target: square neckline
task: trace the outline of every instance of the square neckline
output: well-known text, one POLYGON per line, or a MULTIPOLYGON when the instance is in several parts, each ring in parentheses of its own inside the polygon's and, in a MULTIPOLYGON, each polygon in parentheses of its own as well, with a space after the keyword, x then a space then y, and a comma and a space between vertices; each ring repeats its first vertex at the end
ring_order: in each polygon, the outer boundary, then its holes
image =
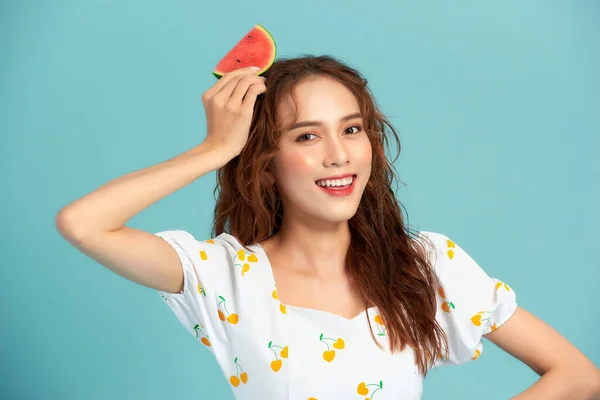
MULTIPOLYGON (((313 313, 319 315, 323 315, 339 319, 349 323, 353 322, 377 309, 377 307, 373 306, 363 310, 355 316, 348 318, 342 315, 320 309, 308 307, 292 305, 291 304, 283 303, 280 299, 280 301, 285 307, 293 310, 299 312, 313 313)), ((260 243, 256 243, 254 246, 259 249, 267 269, 267 273, 271 282, 276 288, 277 284, 275 279, 271 262, 264 248, 260 243)))

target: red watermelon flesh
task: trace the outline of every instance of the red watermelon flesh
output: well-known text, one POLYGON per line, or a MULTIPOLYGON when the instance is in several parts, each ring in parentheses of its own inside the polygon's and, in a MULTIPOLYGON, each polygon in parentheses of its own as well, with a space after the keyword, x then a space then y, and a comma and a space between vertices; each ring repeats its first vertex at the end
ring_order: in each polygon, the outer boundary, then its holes
POLYGON ((276 45, 273 38, 266 28, 259 24, 256 24, 219 62, 214 69, 213 74, 218 78, 222 77, 225 73, 233 71, 240 68, 255 66, 261 68, 256 74, 261 75, 270 68, 274 61, 276 56, 276 45))

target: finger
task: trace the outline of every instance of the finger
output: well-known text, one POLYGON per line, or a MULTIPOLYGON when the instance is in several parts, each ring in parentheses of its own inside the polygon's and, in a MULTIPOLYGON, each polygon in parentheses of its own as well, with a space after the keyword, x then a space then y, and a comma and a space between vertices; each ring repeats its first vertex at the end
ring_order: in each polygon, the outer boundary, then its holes
POLYGON ((214 98, 218 103, 223 104, 228 103, 232 94, 244 76, 239 74, 231 78, 214 96, 214 98))
POLYGON ((250 86, 242 102, 241 110, 249 114, 253 112, 253 109, 256 102, 257 96, 265 92, 266 90, 266 86, 263 82, 258 84, 254 84, 250 86))
POLYGON ((242 104, 243 99, 247 92, 249 88, 253 85, 257 85, 263 84, 264 86, 265 79, 264 77, 252 76, 245 76, 239 80, 230 98, 230 102, 238 106, 242 104))
POLYGON ((247 74, 252 74, 256 75, 257 70, 252 67, 244 67, 225 74, 207 91, 213 96, 220 92, 224 86, 228 84, 230 80, 231 80, 240 75, 247 74))

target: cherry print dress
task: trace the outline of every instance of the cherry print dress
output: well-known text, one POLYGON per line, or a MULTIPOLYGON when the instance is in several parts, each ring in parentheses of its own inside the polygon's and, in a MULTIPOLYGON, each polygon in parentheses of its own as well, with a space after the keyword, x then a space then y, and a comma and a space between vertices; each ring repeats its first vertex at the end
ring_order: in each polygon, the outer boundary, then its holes
MULTIPOLYGON (((421 397, 423 376, 419 373, 412 348, 393 354, 388 351, 386 330, 375 306, 350 319, 324 311, 281 304, 279 300, 270 263, 260 244, 247 246, 251 251, 245 250, 233 235, 223 233, 212 239, 201 241, 182 229, 155 233, 173 247, 179 255, 184 275, 184 289, 179 293, 158 292, 161 297, 184 327, 207 349, 212 352, 227 379, 237 399, 302 400, 372 399, 376 400, 417 399, 421 397), (384 349, 379 348, 372 338, 367 319, 371 322, 375 336, 384 349)), ((441 286, 437 288, 438 308, 436 317, 448 337, 449 358, 437 361, 436 366, 464 363, 479 358, 483 347, 482 336, 496 329, 508 320, 517 308, 515 293, 507 284, 489 276, 463 249, 443 234, 421 231, 416 240, 426 236, 435 245, 427 247, 441 286)))

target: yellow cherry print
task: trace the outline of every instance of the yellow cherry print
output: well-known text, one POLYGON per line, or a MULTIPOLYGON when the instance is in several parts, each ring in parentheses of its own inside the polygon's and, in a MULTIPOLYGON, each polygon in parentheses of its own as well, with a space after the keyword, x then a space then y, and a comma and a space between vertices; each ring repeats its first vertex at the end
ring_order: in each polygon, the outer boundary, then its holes
POLYGON ((222 303, 224 309, 227 314, 226 318, 225 315, 220 309, 218 309, 218 313, 219 319, 222 321, 226 321, 225 320, 231 324, 234 325, 238 323, 239 319, 238 315, 235 313, 229 313, 226 306, 226 301, 224 297, 222 296, 218 296, 220 300, 218 304, 218 308, 222 303))
POLYGON ((255 254, 251 254, 247 257, 244 249, 240 249, 236 254, 236 255, 233 260, 234 262, 235 263, 237 257, 240 261, 248 261, 241 264, 234 264, 236 266, 242 267, 241 268, 241 275, 244 276, 249 270, 250 272, 250 265, 249 263, 257 262, 258 260, 257 256, 255 254))
POLYGON ((287 358, 288 356, 288 346, 284 346, 283 350, 280 351, 280 356, 283 358, 287 358))
POLYGON ((327 346, 327 350, 323 352, 323 359, 328 362, 332 362, 336 355, 335 350, 331 349, 327 341, 333 341, 333 347, 339 350, 344 349, 345 343, 341 337, 336 339, 332 338, 324 337, 323 333, 321 333, 319 339, 321 341, 327 346))
POLYGON ((366 383, 364 382, 362 382, 358 385, 357 392, 360 395, 367 395, 369 392, 368 388, 366 387, 366 383))
MULTIPOLYGON (((280 311, 282 314, 286 314, 287 313, 287 309, 286 307, 283 303, 279 302, 279 307, 280 311)), ((278 292, 275 288, 272 292, 272 297, 277 300, 279 300, 278 292)))
POLYGON ((385 336, 386 332, 386 330, 384 326, 383 321, 380 315, 379 314, 374 317, 374 323, 375 321, 377 325, 376 326, 378 331, 377 335, 380 336, 385 336))
POLYGON ((339 349, 344 349, 345 345, 345 343, 342 338, 338 338, 336 342, 333 345, 334 348, 339 349))
POLYGON ((323 359, 328 362, 332 362, 335 357, 335 351, 333 350, 328 350, 323 352, 323 359))
POLYGON ((283 358, 287 358, 288 356, 288 346, 283 347, 276 345, 275 346, 271 340, 268 345, 268 348, 272 350, 274 354, 275 359, 270 364, 271 368, 274 372, 278 372, 281 369, 282 365, 282 361, 278 356, 277 351, 274 349, 280 349, 280 351, 279 355, 283 358))
MULTIPOLYGON (((448 301, 444 301, 441 306, 441 309, 445 312, 449 313, 450 312, 450 308, 455 309, 455 307, 453 303, 448 301)), ((442 298, 443 299, 445 299, 445 293, 443 287, 440 286, 438 289, 438 292, 442 298)))
POLYGON ((274 372, 278 372, 280 369, 282 365, 282 360, 278 359, 280 360, 273 360, 271 363, 271 367, 274 372))
POLYGON ((486 311, 481 311, 483 312, 479 312, 475 315, 471 317, 471 319, 472 323, 476 326, 481 326, 482 321, 485 321, 489 319, 489 315, 487 318, 481 318, 486 314, 490 314, 490 313, 486 311))
POLYGON ((382 389, 383 387, 383 382, 380 380, 379 384, 366 384, 365 382, 361 382, 358 386, 357 389, 357 393, 360 395, 365 396, 370 394, 370 397, 365 398, 368 399, 373 399, 376 392, 382 389), (375 388, 371 393, 370 391, 369 387, 373 387, 375 388))
POLYGON ((193 331, 194 329, 196 336, 196 340, 200 336, 199 332, 202 336, 200 340, 205 346, 210 347, 211 345, 208 335, 206 335, 202 328, 204 328, 203 325, 201 329, 201 324, 197 324, 193 327, 193 331))
POLYGON ((243 384, 246 384, 248 380, 248 376, 247 372, 244 372, 241 366, 238 362, 237 356, 234 360, 234 364, 236 365, 236 374, 231 376, 229 379, 231 384, 235 387, 239 386, 240 382, 240 379, 243 384), (238 372, 241 371, 241 374, 238 372))
POLYGON ((454 250, 451 250, 456 247, 455 243, 449 239, 447 239, 447 248, 448 246, 447 254, 450 260, 452 260, 454 257, 454 250))
POLYGON ((442 310, 447 313, 450 313, 450 308, 455 309, 454 303, 445 301, 441 306, 442 310))

